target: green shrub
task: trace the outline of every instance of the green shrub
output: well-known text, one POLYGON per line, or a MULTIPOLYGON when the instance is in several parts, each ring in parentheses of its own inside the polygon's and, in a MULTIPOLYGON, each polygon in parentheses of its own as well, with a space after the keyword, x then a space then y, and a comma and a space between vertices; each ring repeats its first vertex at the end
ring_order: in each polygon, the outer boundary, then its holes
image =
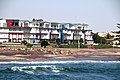
POLYGON ((49 45, 47 41, 42 41, 41 43, 41 47, 47 48, 45 47, 49 45))
MULTIPOLYGON (((63 45, 59 45, 58 48, 78 48, 78 44, 76 42, 75 44, 63 45)), ((87 48, 87 45, 80 44, 80 47, 83 48, 87 48)))
POLYGON ((21 42, 22 45, 23 43, 26 47, 31 48, 33 45, 29 43, 26 43, 28 42, 24 40, 24 41, 21 42))
POLYGON ((81 44, 81 48, 88 48, 88 45, 85 45, 81 44))
POLYGON ((26 42, 25 40, 21 42, 22 44, 27 45, 27 40, 26 42))
POLYGON ((94 48, 97 49, 101 49, 110 48, 114 48, 110 45, 106 44, 98 44, 100 45, 95 45, 94 48))
POLYGON ((33 45, 29 43, 28 43, 25 45, 29 48, 31 48, 33 45))

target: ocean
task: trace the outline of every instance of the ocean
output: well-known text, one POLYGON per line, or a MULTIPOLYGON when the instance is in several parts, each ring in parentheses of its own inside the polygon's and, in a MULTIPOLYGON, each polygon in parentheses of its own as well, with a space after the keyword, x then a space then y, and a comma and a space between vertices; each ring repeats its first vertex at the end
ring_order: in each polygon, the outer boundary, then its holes
POLYGON ((42 59, 30 60, 20 61, 22 60, 14 61, 0 61, 0 80, 120 80, 120 61, 119 59, 109 58, 78 58, 74 59, 42 59))

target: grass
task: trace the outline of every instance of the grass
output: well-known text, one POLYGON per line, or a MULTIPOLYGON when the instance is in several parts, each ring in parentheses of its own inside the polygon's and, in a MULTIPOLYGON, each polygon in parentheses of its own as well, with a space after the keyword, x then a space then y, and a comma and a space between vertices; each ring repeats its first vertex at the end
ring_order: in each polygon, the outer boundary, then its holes
POLYGON ((113 48, 113 46, 106 44, 98 44, 100 45, 95 45, 94 48, 97 49, 104 49, 109 48, 113 48))
MULTIPOLYGON (((78 48, 78 44, 74 43, 76 44, 63 45, 56 46, 56 48, 78 48)), ((81 44, 81 48, 87 48, 87 45, 85 45, 81 44)))
MULTIPOLYGON (((94 48, 97 49, 103 49, 112 48, 114 47, 108 44, 100 44, 98 45, 94 45, 94 48)), ((53 46, 56 48, 78 48, 78 44, 71 44, 67 45, 65 45, 53 46)), ((88 48, 89 45, 85 45, 81 44, 81 48, 88 48)))

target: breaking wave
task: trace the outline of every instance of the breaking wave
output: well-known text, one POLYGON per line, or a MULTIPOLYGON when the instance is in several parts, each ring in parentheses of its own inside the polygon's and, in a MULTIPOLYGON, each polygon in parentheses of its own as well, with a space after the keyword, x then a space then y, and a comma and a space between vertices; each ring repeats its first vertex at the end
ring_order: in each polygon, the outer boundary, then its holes
POLYGON ((9 61, 5 62, 4 60, 4 62, 0 62, 0 64, 60 64, 73 63, 120 63, 120 61, 95 61, 89 60, 85 60, 83 61, 9 61))
POLYGON ((34 74, 35 71, 39 70, 48 71, 46 70, 51 70, 53 72, 57 72, 55 73, 62 71, 64 69, 62 67, 58 67, 54 65, 45 65, 41 66, 25 66, 21 67, 15 66, 10 69, 13 71, 19 71, 27 73, 34 74))

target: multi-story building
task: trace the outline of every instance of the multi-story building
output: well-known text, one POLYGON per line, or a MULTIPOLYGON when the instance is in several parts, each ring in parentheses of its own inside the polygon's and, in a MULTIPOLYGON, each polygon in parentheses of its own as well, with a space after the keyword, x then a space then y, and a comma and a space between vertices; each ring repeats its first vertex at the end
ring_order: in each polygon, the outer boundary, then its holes
POLYGON ((0 22, 0 42, 20 42, 24 40, 25 40, 30 43, 37 43, 41 41, 42 40, 53 40, 60 39, 61 42, 67 41, 72 42, 80 40, 80 38, 83 38, 84 44, 91 44, 93 43, 92 34, 92 30, 89 30, 87 26, 83 26, 80 24, 63 23, 51 22, 44 21, 40 20, 35 20, 31 21, 27 20, 11 19, 7 19, 5 20, 1 19, 0 22))

